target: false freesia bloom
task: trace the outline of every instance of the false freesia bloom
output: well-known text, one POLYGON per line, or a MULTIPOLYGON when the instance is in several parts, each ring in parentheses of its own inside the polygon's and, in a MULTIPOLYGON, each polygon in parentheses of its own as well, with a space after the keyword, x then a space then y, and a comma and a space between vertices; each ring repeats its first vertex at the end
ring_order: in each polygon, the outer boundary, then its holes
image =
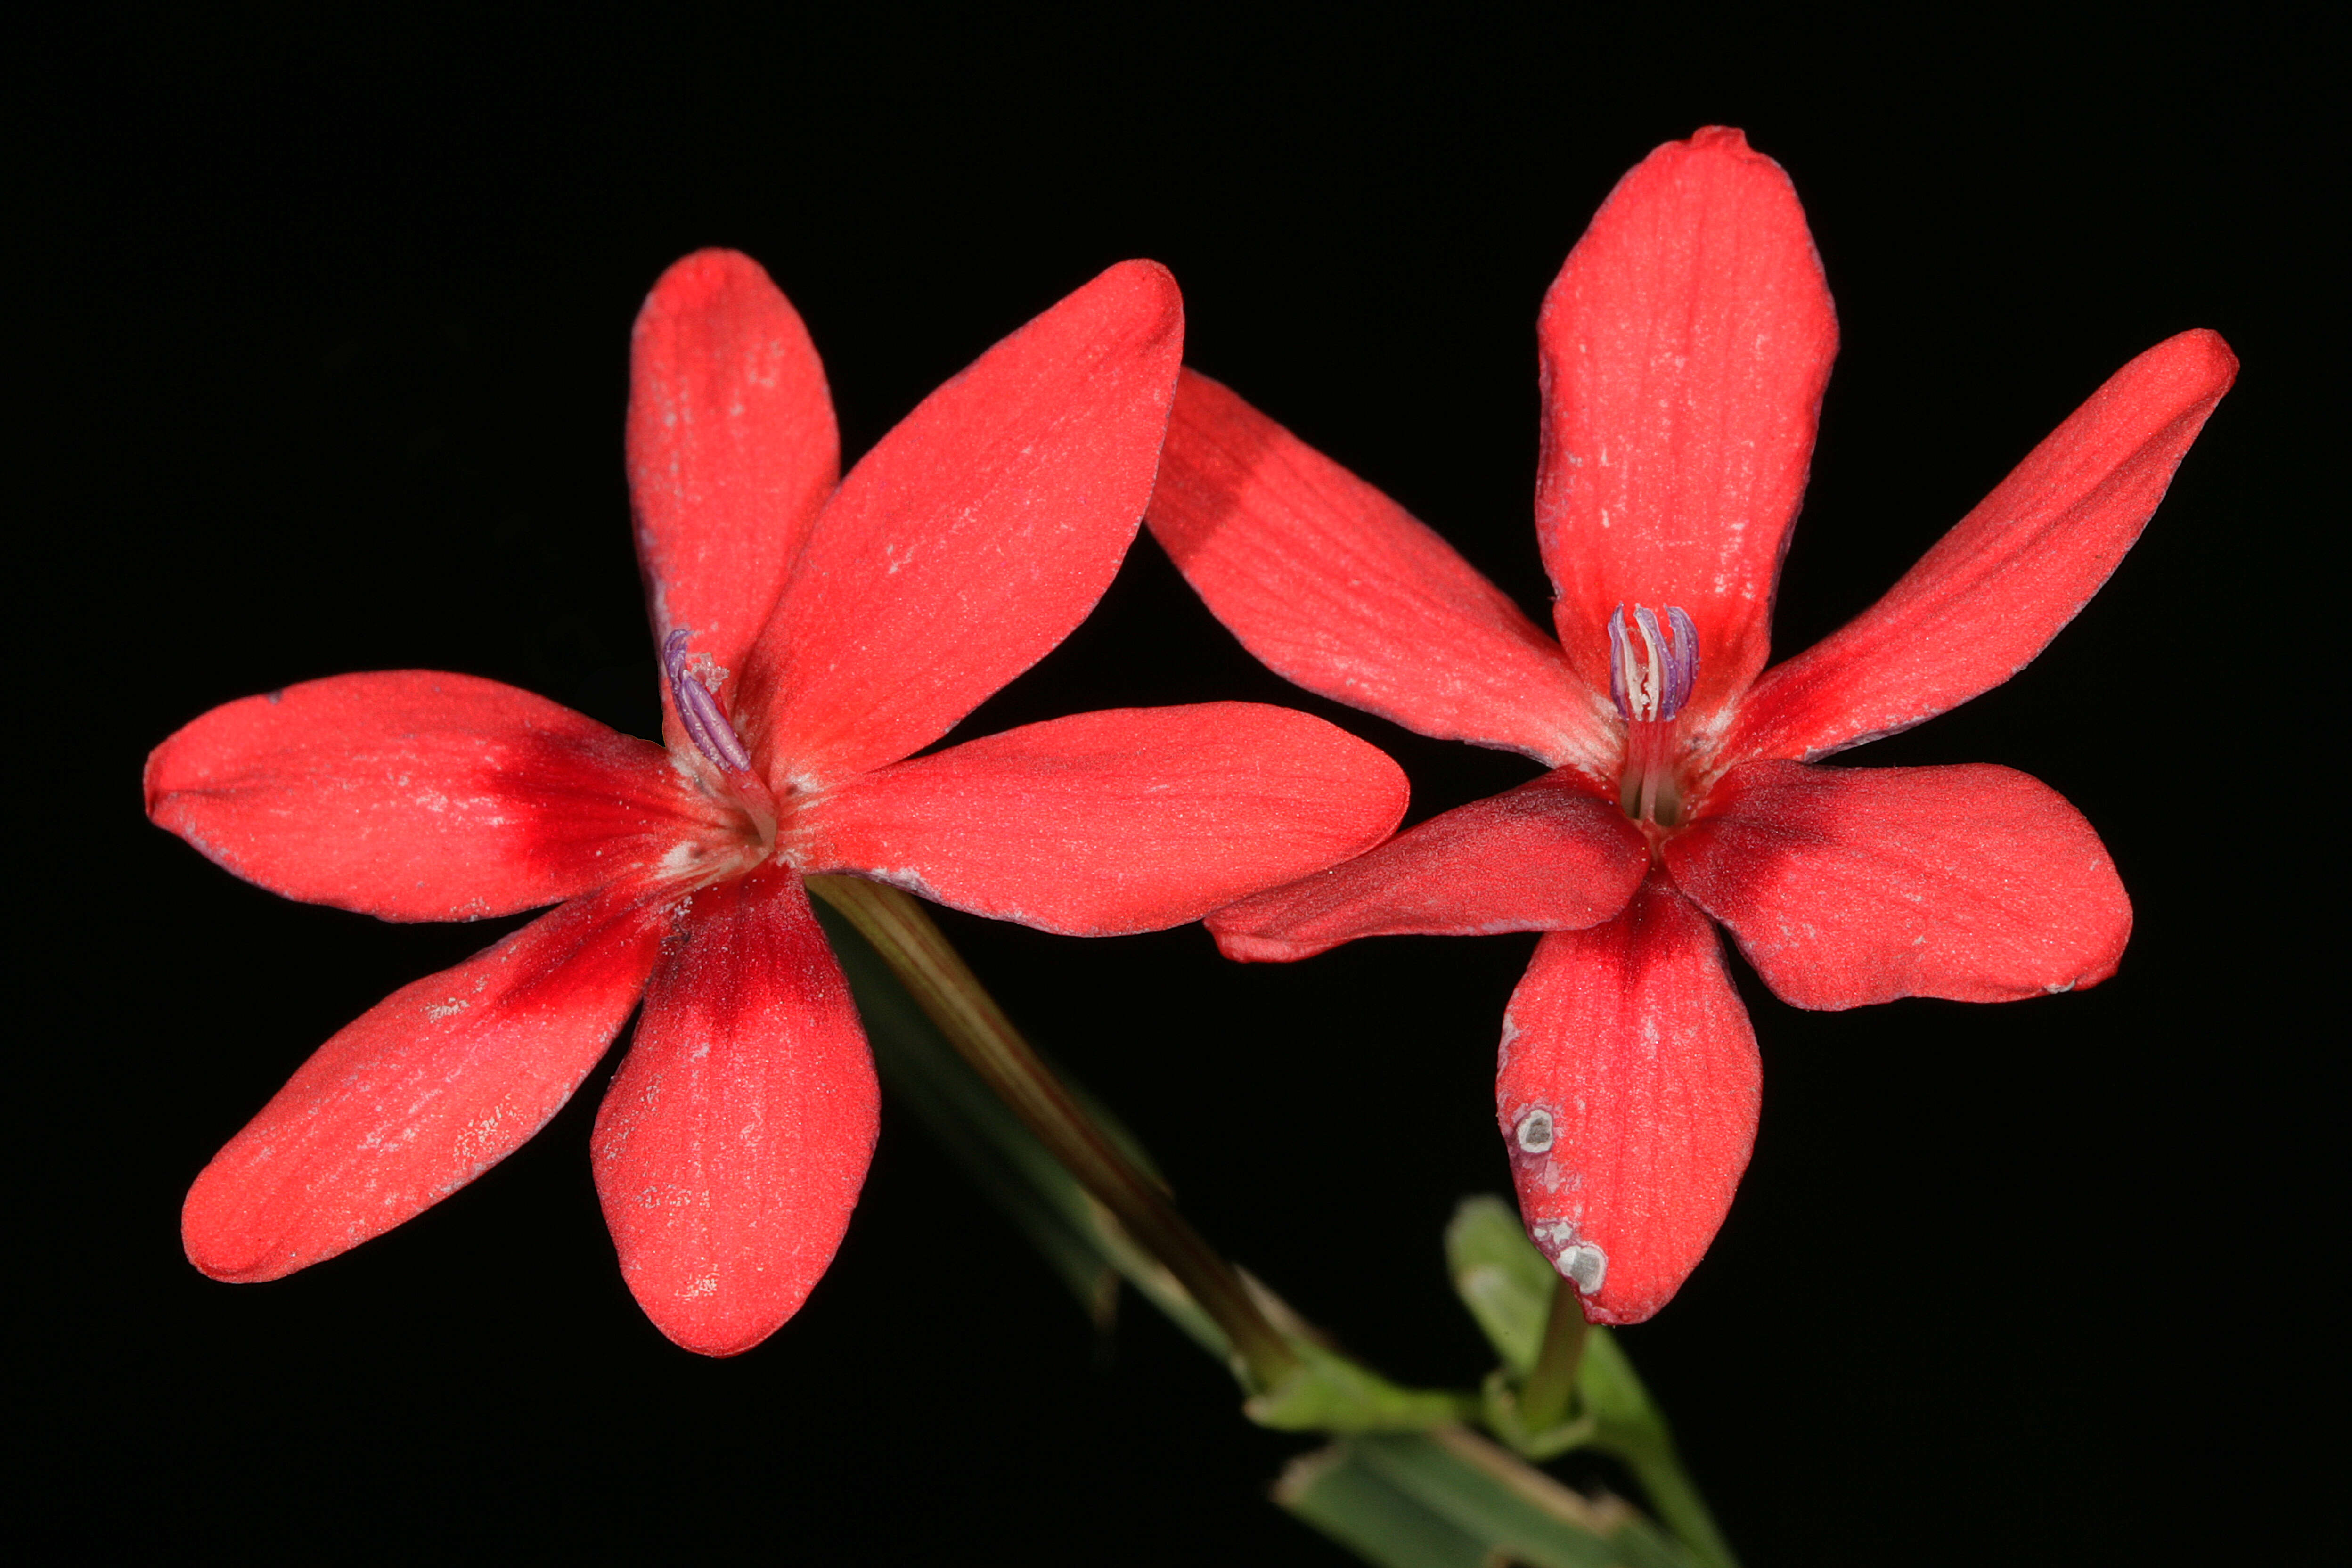
POLYGON ((750 1349, 797 1310, 842 1238, 877 1137, 877 1086, 856 1012, 801 883, 804 872, 873 876, 956 907, 1067 933, 1105 934, 1165 928, 1369 847, 1392 830, 1405 803, 1402 777, 1382 753, 1286 709, 1237 703, 1086 713, 911 757, 1065 637, 1098 600, 1132 539, 1150 488, 1181 358, 1181 303, 1167 271, 1144 261, 1117 266, 1007 339, 929 397, 842 479, 824 372, 796 312, 752 261, 716 250, 682 260, 656 287, 636 324, 626 445, 639 550, 663 659, 666 747, 625 736, 531 693, 467 676, 409 670, 317 680, 213 710, 158 747, 145 773, 152 816, 234 873, 286 895, 402 921, 469 920, 559 905, 467 963, 400 990, 329 1041, 197 1178, 183 1213, 188 1256, 218 1279, 268 1280, 340 1253, 446 1197, 521 1144, 563 1104, 642 999, 643 1016, 594 1126, 595 1181, 628 1284, 656 1324, 680 1345, 716 1355, 750 1349))
POLYGON ((1920 722, 2010 679, 2077 613, 2135 540, 2236 366, 2218 335, 2190 331, 2131 361, 1871 609, 1815 648, 1766 670, 1769 612, 1837 338, 1832 304, 1788 178, 1729 129, 1661 147, 1618 184, 1550 289, 1538 324, 1543 402, 1537 541, 1556 591, 1554 642, 1430 530, 1212 380, 1185 374, 1149 521, 1209 607, 1265 663, 1297 683, 1431 735, 1526 752, 1551 770, 1526 785, 1433 818, 1357 860, 1237 903, 1209 921, 1228 956, 1289 961, 1375 933, 1545 932, 1504 1019, 1496 1107, 1528 1231, 1600 1321, 1640 1321, 1669 1300, 1717 1231, 1752 1145, 1760 1083, 1755 1042, 1708 917, 1725 926, 1772 991, 1798 1006, 1837 1009, 1911 995, 1994 1001, 2071 990, 2113 973, 2131 924, 2130 907, 2101 841, 2073 806, 2036 780, 2000 766, 1853 769, 1814 766, 1824 756, 1920 722))

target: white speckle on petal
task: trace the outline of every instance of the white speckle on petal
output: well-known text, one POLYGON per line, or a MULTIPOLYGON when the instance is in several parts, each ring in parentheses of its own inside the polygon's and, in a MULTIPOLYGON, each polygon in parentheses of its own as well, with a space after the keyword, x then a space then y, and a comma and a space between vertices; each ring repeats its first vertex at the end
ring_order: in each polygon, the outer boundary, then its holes
POLYGON ((1539 1154, 1552 1148, 1555 1137, 1554 1118, 1549 1110, 1538 1107, 1528 1110, 1518 1121, 1514 1132, 1514 1139, 1519 1150, 1528 1154, 1539 1154))
POLYGON ((1607 1273, 1608 1258, 1602 1248, 1580 1237, 1578 1224, 1567 1218, 1535 1222, 1529 1226, 1529 1237, 1552 1263, 1557 1271, 1588 1296, 1601 1289, 1607 1273))
POLYGON ((1563 1249, 1553 1261, 1559 1272, 1582 1293, 1589 1295, 1600 1289, 1606 1277, 1608 1262, 1605 1253, 1599 1247, 1589 1243, 1576 1243, 1563 1249))

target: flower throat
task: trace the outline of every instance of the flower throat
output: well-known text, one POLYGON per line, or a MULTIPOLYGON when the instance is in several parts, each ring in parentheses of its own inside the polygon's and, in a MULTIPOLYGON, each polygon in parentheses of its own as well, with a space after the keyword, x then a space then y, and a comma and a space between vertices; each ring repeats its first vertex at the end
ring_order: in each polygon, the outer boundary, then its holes
POLYGON ((1620 805, 1632 820, 1671 829, 1682 822, 1684 805, 1674 771, 1675 718, 1695 685, 1699 664, 1696 627, 1681 607, 1664 606, 1662 613, 1636 604, 1630 629, 1624 605, 1618 605, 1608 622, 1612 698, 1628 730, 1621 780, 1620 805))

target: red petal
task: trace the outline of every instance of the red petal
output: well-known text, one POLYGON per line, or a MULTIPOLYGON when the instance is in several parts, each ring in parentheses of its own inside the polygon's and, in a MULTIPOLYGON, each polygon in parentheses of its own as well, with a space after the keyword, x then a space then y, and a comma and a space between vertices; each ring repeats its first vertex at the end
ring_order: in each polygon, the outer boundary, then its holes
POLYGON ((2193 330, 2143 353, 2117 373, 1947 535, 1876 605, 1831 637, 1770 670, 1744 702, 1724 752, 1734 759, 1765 756, 1812 759, 1915 725, 2003 682, 2034 658, 2101 586, 2137 539, 2207 417, 2233 381, 2238 363, 2218 333, 2193 330))
POLYGON ((1295 683, 1429 735, 1522 752, 1556 766, 1573 759, 1601 776, 1613 750, 1607 700, 1570 674, 1558 646, 1430 528, 1215 382, 1187 370, 1181 377, 1148 520, 1155 535, 1215 616, 1264 663, 1295 683))
POLYGON ((1820 404, 1838 341, 1834 313, 1801 206, 1786 175, 1733 130, 1712 128, 1659 149, 1619 182, 1548 293, 1538 325, 1544 408, 1538 507, 1538 542, 1559 594, 1554 619, 1571 664, 1596 690, 1609 689, 1607 621, 1616 605, 1679 605, 1695 620, 1702 664, 1692 704, 1709 708, 1743 689, 1765 663, 1772 589, 1806 479, 1820 404))
POLYGON ((2057 793, 2022 773, 1990 765, 1874 769, 1819 768, 1786 762, 1759 762, 1734 770, 1710 793, 1706 818, 1665 844, 1666 862, 1680 888, 1734 932, 1743 952, 1777 994, 1799 1006, 1834 1010, 1913 995, 1997 1002, 2093 984, 2114 973, 2131 928, 2131 909, 2111 860, 2090 824, 2057 793))
POLYGON ((652 982, 632 1047, 599 1110, 593 1142, 597 1187, 630 1289, 650 1318, 674 1342, 707 1355, 733 1355, 752 1348, 795 1313, 838 1249, 870 1163, 878 1127, 878 1089, 868 1049, 842 974, 792 869, 772 859, 751 875, 697 891, 652 982))
POLYGON ((212 1278, 242 1283, 276 1279, 348 1250, 447 1197, 520 1146, 564 1104, 635 1006, 658 951, 658 918, 640 891, 611 889, 553 910, 464 963, 403 988, 331 1038, 198 1176, 183 1208, 183 1236, 190 1260, 212 1278))
POLYGON ((897 884, 946 905, 1067 934, 1105 935, 1162 929, 1188 921, 1250 892, 1312 872, 1369 848, 1392 831, 1408 801, 1404 775, 1384 753, 1319 720, 1287 710, 1245 702, 1101 711, 1024 727, 882 770, 814 800, 796 821, 791 852, 804 869, 850 871, 897 884))
POLYGON ((1006 339, 924 401, 855 468, 822 516, 753 657, 740 710, 778 785, 820 786, 899 759, 938 738, 976 705, 1059 643, 1087 614, 1115 575, 1150 494, 1181 356, 1183 312, 1173 279, 1158 264, 1138 261, 1114 267, 1006 339))
POLYGON ((732 250, 705 250, 683 258, 662 275, 635 324, 627 436, 627 463, 642 568, 646 578, 656 644, 677 626, 694 632, 693 649, 735 672, 772 608, 814 521, 838 480, 838 439, 823 367, 798 314, 756 262, 732 250))
POLYGON ((1649 862, 1645 841, 1616 805, 1555 774, 1438 816, 1361 857, 1216 911, 1207 922, 1228 958, 1277 963, 1303 959, 1360 937, 1393 934, 1466 935, 1580 929, 1616 916, 1639 884, 1649 862))
POLYGON ((1665 1305, 1702 1257, 1723 1221, 1754 1143, 1761 1071, 1748 1019, 1726 973, 1717 940, 1705 917, 1659 879, 1651 879, 1618 920, 1585 931, 1548 933, 1506 1011, 1497 1085, 1497 1110, 1529 1236, 1583 1295, 1588 1318, 1611 1324, 1643 1321, 1665 1305))
POLYGON ((405 921, 487 918, 557 902, 628 876, 712 822, 711 808, 674 773, 663 751, 524 690, 470 676, 398 670, 310 681, 214 709, 165 741, 149 758, 144 781, 149 815, 233 873, 285 896, 405 921))

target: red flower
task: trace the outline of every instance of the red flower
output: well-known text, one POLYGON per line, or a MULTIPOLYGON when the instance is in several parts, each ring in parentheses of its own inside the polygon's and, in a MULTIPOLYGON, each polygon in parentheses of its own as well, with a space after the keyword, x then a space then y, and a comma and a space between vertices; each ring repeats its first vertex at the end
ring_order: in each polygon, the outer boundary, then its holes
POLYGON ((1759 1081, 1753 1036, 1706 916, 1726 925, 1769 987, 1797 1006, 1837 1009, 1907 995, 2001 1001, 2093 984, 2113 973, 2130 927, 2130 906, 2097 836, 2063 798, 2023 773, 1991 766, 1848 770, 1809 763, 1920 722, 2008 679, 2075 615, 2129 548, 2236 367, 2217 334, 2184 332, 2126 365, 1864 616, 1800 657, 1764 670, 1773 586, 1806 474, 1837 331, 1817 255, 1786 175, 1727 129, 1659 148, 1619 184, 1549 289, 1538 325, 1544 407, 1537 539, 1555 589, 1556 644, 1426 527, 1216 384, 1188 372, 1179 393, 1150 523, 1198 592, 1255 655, 1293 681, 1428 734, 1527 752, 1553 771, 1520 788, 1438 816, 1355 861, 1243 901, 1209 920, 1228 956, 1289 961, 1370 934, 1546 931, 1504 1019, 1496 1105, 1528 1230, 1601 1321, 1640 1321, 1669 1300, 1717 1230, 1752 1144, 1759 1081))
POLYGON ((821 365, 796 313, 753 262, 715 250, 684 259, 656 286, 636 326, 627 446, 640 555, 665 664, 665 751, 507 685, 415 670, 318 680, 215 709, 157 748, 145 773, 150 814, 224 867, 276 892, 402 921, 467 920, 561 905, 466 963, 401 990, 331 1039, 197 1178, 183 1214, 188 1256, 215 1279, 268 1280, 335 1255, 437 1203, 521 1144, 564 1103, 642 996, 643 1020, 596 1120, 596 1183, 631 1289, 665 1334, 710 1355, 749 1350, 793 1313, 838 1247, 876 1139, 878 1091, 856 1013, 802 887, 802 873, 852 872, 893 882, 950 905, 1058 931, 1098 935, 1166 928, 1379 843, 1402 814, 1404 781, 1385 755, 1306 715, 1250 703, 1098 712, 1034 725, 908 760, 1066 636, 1100 597, 1132 539, 1152 483, 1181 354, 1181 307, 1172 279, 1150 262, 1117 266, 995 347, 924 402, 839 483, 835 428, 821 365))

